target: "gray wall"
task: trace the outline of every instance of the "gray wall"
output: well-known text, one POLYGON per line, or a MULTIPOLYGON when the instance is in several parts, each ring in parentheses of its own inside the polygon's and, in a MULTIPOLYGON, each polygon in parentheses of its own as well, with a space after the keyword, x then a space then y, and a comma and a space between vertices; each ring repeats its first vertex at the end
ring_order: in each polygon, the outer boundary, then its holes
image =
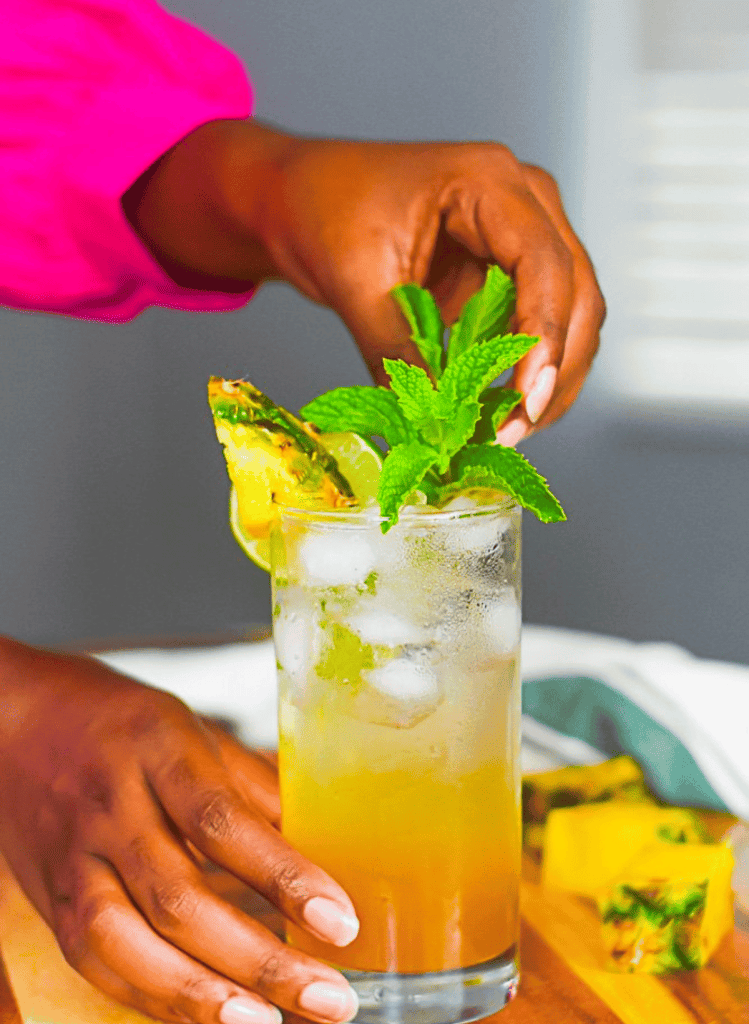
MULTIPOLYGON (((4 384, 0 415, 0 631, 41 644, 209 632, 268 618, 267 582, 236 548, 226 525, 226 477, 203 397, 207 375, 246 376, 290 408, 332 385, 367 382, 363 364, 336 318, 281 287, 267 287, 245 310, 221 316, 150 310, 129 325, 114 327, 0 310, 0 377, 4 384)), ((576 160, 583 132, 580 72, 582 23, 577 3, 551 0, 381 0, 376 5, 357 0, 168 0, 167 7, 228 42, 244 59, 255 83, 258 115, 300 131, 382 138, 499 138, 522 158, 543 164, 560 176, 573 215, 581 194, 576 160)), ((525 608, 527 620, 684 643, 698 653, 749 661, 745 582, 746 435, 638 428, 596 405, 594 386, 562 424, 524 446, 556 487, 571 516, 568 525, 544 528, 527 519, 525 539, 525 608)))

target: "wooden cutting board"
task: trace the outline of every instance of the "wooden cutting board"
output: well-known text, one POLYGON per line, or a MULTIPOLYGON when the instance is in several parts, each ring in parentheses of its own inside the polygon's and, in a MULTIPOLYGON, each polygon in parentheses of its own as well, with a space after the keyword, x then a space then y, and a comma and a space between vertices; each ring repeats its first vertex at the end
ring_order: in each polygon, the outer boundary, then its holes
MULTIPOLYGON (((598 926, 593 907, 581 899, 545 890, 534 880, 534 868, 528 864, 522 888, 521 983, 518 997, 492 1024, 722 1024, 749 1024, 749 934, 736 930, 728 936, 709 965, 699 972, 685 972, 666 979, 613 974, 603 969, 602 954, 597 942, 598 926)), ((90 986, 65 963, 48 928, 29 904, 0 861, 0 948, 23 1020, 53 1024, 146 1024, 147 1018, 120 1006, 90 986)), ((251 891, 242 888, 228 876, 216 875, 216 888, 238 905, 272 925, 278 923, 273 911, 251 891)), ((0 1024, 19 1024, 12 1014, 9 992, 4 993, 0 969, 0 1024)), ((727 818, 709 815, 707 823, 716 836, 725 830, 727 818)))

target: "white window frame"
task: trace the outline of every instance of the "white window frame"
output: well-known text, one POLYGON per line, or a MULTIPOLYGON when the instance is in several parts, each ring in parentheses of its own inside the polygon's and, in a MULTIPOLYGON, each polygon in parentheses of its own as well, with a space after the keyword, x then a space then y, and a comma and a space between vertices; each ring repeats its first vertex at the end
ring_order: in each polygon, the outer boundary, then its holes
POLYGON ((584 0, 587 26, 583 172, 577 197, 584 238, 594 258, 609 309, 601 350, 591 381, 593 395, 609 408, 649 417, 685 417, 721 421, 749 415, 749 58, 746 71, 694 72, 647 71, 640 66, 641 3, 673 3, 677 0, 584 0), (695 102, 695 79, 708 96, 713 85, 712 107, 695 102), (744 101, 720 107, 720 90, 744 101), (706 165, 715 162, 715 183, 706 182, 706 165), (691 137, 715 135, 705 143, 691 145, 691 137), (709 203, 723 204, 712 221, 709 203))

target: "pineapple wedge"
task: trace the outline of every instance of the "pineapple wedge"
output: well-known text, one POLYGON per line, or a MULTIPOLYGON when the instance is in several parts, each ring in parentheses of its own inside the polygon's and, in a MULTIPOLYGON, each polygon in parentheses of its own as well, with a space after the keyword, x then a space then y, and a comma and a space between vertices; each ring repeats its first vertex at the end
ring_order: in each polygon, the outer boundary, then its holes
POLYGON ((659 841, 668 849, 670 844, 701 843, 708 838, 696 815, 688 809, 659 807, 645 804, 610 803, 585 805, 554 810, 548 816, 542 870, 542 883, 550 887, 571 891, 591 897, 622 870, 637 852, 659 841))
POLYGON ((610 968, 621 972, 663 974, 674 970, 698 969, 708 961, 724 936, 733 927, 733 906, 731 884, 733 859, 728 846, 695 844, 668 846, 661 843, 642 850, 624 869, 619 876, 597 894, 597 901, 602 920, 602 931, 610 968))
POLYGON ((593 765, 570 766, 545 772, 526 774, 522 780, 523 836, 524 848, 536 861, 540 861, 544 844, 545 826, 548 815, 553 809, 600 802, 652 803, 641 768, 631 757, 624 755, 593 765))
POLYGON ((267 538, 279 505, 316 509, 349 507, 358 504, 352 488, 339 469, 336 460, 322 445, 314 428, 275 404, 249 382, 211 377, 208 386, 208 398, 218 439, 223 446, 229 475, 236 492, 236 516, 238 527, 246 538, 260 540, 267 538))

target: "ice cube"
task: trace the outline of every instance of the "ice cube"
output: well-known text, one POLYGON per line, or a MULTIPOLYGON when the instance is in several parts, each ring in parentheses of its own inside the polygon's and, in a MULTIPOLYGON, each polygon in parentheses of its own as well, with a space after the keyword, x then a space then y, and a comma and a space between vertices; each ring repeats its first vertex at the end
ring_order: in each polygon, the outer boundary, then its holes
POLYGON ((427 667, 408 657, 397 657, 364 674, 368 683, 382 694, 403 701, 431 702, 440 693, 435 673, 427 667))
POLYGON ((441 704, 443 695, 436 675, 429 667, 412 656, 397 657, 362 674, 362 680, 366 685, 357 692, 352 703, 350 712, 354 717, 372 724, 401 729, 411 729, 431 715, 441 704))
POLYGON ((446 533, 446 545, 453 552, 457 554, 466 554, 474 556, 486 556, 495 552, 499 547, 502 535, 510 528, 510 521, 506 518, 500 518, 490 515, 473 518, 457 519, 451 528, 446 533))
POLYGON ((298 556, 308 581, 313 584, 330 586, 345 585, 354 586, 363 582, 375 567, 376 557, 374 548, 361 533, 354 531, 349 532, 342 530, 334 534, 308 533, 302 540, 298 549, 298 556))
POLYGON ((425 643, 429 638, 427 632, 416 623, 402 615, 380 608, 373 602, 362 601, 357 606, 357 612, 346 620, 346 625, 362 639, 365 643, 390 647, 396 647, 402 645, 417 645, 425 643))
POLYGON ((497 598, 482 604, 481 613, 483 627, 488 641, 491 648, 498 653, 507 653, 516 648, 520 640, 521 618, 521 608, 514 590, 507 588, 502 590, 497 598))

